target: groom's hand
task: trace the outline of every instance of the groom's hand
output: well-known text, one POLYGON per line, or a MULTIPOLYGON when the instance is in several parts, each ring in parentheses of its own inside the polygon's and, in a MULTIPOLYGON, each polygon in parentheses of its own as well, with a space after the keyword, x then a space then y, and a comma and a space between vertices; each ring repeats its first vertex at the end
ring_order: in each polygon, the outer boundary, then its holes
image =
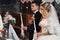
POLYGON ((34 22, 35 18, 33 15, 31 18, 34 22))

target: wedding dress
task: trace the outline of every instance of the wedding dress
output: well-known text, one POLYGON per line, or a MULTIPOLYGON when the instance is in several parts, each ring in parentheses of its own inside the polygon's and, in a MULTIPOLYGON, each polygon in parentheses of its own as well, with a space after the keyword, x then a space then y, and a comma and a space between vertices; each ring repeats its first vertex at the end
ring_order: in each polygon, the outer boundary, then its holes
POLYGON ((12 25, 10 23, 9 28, 9 39, 18 40, 20 40, 15 31, 12 25))
POLYGON ((42 19, 42 22, 41 20, 40 24, 43 23, 44 23, 44 27, 43 32, 48 32, 49 30, 49 33, 53 34, 51 35, 45 35, 39 36, 37 40, 60 40, 60 39, 56 34, 55 32, 56 28, 57 27, 52 27, 50 23, 49 22, 49 21, 51 18, 47 19, 42 19), (49 26, 49 24, 50 24, 50 25, 49 26))
POLYGON ((0 30, 3 30, 3 26, 4 28, 2 18, 0 14, 0 30))

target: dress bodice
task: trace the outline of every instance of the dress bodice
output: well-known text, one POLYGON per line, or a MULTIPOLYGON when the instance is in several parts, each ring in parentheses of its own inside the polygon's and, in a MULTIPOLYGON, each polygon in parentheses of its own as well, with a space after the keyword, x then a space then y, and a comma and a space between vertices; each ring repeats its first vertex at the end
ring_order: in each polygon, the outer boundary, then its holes
POLYGON ((43 29, 43 32, 47 32, 48 31, 47 26, 48 28, 47 23, 47 19, 42 19, 39 24, 43 29))
POLYGON ((55 29, 54 28, 51 24, 51 18, 46 18, 48 19, 42 19, 39 24, 43 29, 44 32, 48 32, 54 34, 55 33, 55 29))

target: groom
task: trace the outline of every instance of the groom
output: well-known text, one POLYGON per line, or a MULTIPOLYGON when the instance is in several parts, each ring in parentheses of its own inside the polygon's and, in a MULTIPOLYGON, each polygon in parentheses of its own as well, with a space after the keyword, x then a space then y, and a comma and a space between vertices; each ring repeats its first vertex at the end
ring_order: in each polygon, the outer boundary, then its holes
POLYGON ((34 31, 34 26, 33 21, 35 20, 36 28, 37 32, 40 32, 41 28, 39 25, 39 23, 41 19, 42 15, 38 10, 38 9, 40 5, 41 4, 36 1, 33 1, 31 4, 31 9, 33 13, 35 16, 33 17, 32 18, 29 22, 29 25, 28 26, 23 28, 24 29, 28 31, 29 33, 29 40, 32 40, 33 39, 34 31), (36 19, 34 19, 34 18, 35 18, 36 19), (33 19, 33 20, 32 21, 32 19, 33 19))

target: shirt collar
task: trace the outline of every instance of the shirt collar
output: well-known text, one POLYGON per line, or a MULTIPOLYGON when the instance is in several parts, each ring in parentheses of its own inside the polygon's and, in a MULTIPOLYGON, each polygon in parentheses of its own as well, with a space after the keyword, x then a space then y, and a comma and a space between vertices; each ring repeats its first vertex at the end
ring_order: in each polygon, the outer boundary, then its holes
POLYGON ((33 13, 35 13, 39 10, 37 10, 33 13))

